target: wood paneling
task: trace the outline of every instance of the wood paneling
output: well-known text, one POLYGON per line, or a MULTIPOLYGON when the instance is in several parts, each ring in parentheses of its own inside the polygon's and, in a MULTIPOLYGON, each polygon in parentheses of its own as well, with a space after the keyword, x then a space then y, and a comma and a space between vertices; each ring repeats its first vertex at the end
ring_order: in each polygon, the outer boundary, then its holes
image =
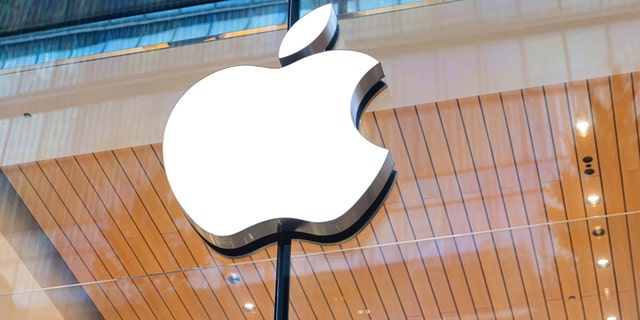
MULTIPOLYGON (((601 319, 613 315, 627 319, 637 318, 640 301, 640 215, 640 148, 639 131, 640 74, 634 73, 379 111, 363 115, 361 130, 368 139, 392 150, 399 176, 380 213, 356 237, 342 244, 323 247, 307 243, 293 243, 291 319, 450 319, 465 318, 492 319, 601 319), (575 131, 576 121, 587 121, 592 126, 585 136, 575 131), (587 205, 584 198, 592 193, 602 196, 601 204, 587 205), (604 269, 596 268, 596 259, 609 258, 613 265, 604 269), (595 225, 605 227, 606 234, 596 238, 590 231, 595 225), (589 164, 582 160, 588 155, 594 159, 589 164)), ((85 289, 105 318, 214 319, 269 319, 273 317, 275 254, 273 246, 244 259, 228 259, 213 252, 193 230, 168 186, 162 160, 162 145, 156 144, 3 167, 3 171, 80 282, 85 284, 85 289), (254 313, 241 310, 246 301, 258 306, 254 313), (228 281, 230 273, 241 275, 238 284, 228 281)))

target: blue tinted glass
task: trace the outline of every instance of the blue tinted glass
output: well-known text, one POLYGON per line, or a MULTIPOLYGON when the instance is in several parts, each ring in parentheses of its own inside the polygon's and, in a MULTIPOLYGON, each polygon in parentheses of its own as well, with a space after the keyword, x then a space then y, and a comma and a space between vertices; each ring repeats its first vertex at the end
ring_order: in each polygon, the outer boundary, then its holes
POLYGON ((176 29, 173 37, 171 41, 178 41, 191 39, 204 37, 210 35, 211 26, 213 18, 211 15, 201 15, 199 16, 191 17, 178 21, 176 29))
POLYGON ((106 44, 105 39, 105 32, 88 32, 75 35, 74 37, 76 44, 72 52, 72 57, 76 57, 97 54, 102 53, 104 48, 106 44))

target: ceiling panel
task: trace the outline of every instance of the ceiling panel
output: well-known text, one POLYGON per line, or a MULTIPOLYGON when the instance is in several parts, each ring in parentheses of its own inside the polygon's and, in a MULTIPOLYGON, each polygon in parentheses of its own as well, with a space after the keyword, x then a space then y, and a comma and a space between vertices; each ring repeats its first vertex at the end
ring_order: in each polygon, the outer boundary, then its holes
MULTIPOLYGON (((626 319, 638 317, 640 275, 639 201, 640 151, 637 104, 640 72, 371 112, 363 115, 361 130, 369 140, 392 150, 399 178, 377 216, 356 237, 340 245, 326 246, 297 242, 292 245, 291 319, 437 319, 441 318, 518 319, 603 319, 612 314, 626 319), (583 135, 574 128, 577 121, 587 121, 591 128, 583 135), (604 257, 612 261, 609 268, 597 268, 595 261, 604 257), (592 193, 601 197, 600 203, 591 206, 584 199, 592 193), (599 225, 607 232, 597 238, 590 231, 599 225)), ((228 259, 213 252, 194 231, 171 192, 164 172, 161 143, 2 167, 4 173, 106 319, 154 318, 273 319, 275 250, 273 246, 242 259, 228 259), (241 308, 246 301, 256 304, 257 310, 249 313, 241 308)))

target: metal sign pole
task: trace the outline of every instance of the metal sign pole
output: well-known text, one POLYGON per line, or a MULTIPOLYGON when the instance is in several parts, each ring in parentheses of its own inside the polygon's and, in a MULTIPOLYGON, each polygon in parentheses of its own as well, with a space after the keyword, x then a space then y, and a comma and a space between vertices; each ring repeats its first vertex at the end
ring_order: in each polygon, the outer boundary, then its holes
POLYGON ((287 235, 281 235, 277 245, 276 287, 275 300, 275 320, 288 320, 289 304, 290 274, 291 248, 291 238, 287 235))

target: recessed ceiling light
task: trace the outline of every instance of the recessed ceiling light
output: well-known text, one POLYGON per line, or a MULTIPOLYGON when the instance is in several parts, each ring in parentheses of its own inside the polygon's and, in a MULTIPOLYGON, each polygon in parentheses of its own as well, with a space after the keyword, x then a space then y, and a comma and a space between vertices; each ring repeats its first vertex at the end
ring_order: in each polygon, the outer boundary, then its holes
POLYGON ((587 203, 594 206, 600 203, 601 199, 600 196, 596 195, 589 195, 587 198, 587 203))
POLYGON ((604 259, 599 259, 597 262, 597 266, 600 268, 606 268, 610 266, 610 261, 607 259, 606 259, 602 258, 604 259))
POLYGON ((359 311, 358 309, 358 314, 362 315, 363 314, 369 314, 371 313, 370 309, 360 309, 359 311))
POLYGON ((615 320, 619 319, 615 316, 610 316, 605 319, 609 320, 615 320))
POLYGON ((595 226, 592 230, 592 234, 596 237, 600 237, 604 235, 606 233, 603 227, 601 226, 595 226))
POLYGON ((232 273, 228 276, 227 280, 228 278, 229 283, 234 284, 236 284, 240 282, 241 278, 237 273, 232 273))
POLYGON ((578 132, 580 136, 585 137, 588 133, 590 128, 590 124, 588 122, 584 121, 580 121, 578 122, 577 122, 575 127, 578 132))
POLYGON ((256 306, 252 303, 245 303, 243 306, 243 310, 244 310, 248 312, 252 312, 256 310, 256 306))

